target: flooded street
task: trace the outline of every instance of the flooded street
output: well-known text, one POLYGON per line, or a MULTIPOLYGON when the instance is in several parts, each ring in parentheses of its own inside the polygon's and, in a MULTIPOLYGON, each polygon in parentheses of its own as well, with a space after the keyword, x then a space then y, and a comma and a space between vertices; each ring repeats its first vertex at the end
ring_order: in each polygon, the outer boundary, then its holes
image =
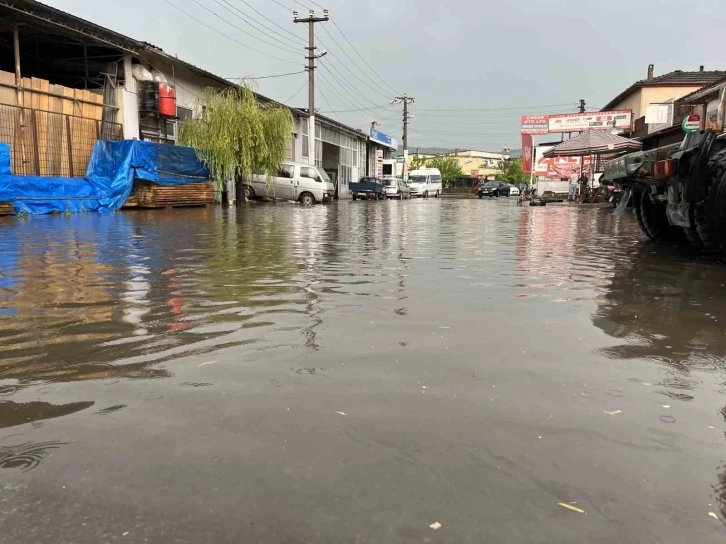
POLYGON ((724 543, 726 527, 726 268, 645 242, 632 216, 584 207, 517 208, 515 199, 479 200, 434 199, 399 202, 343 202, 306 208, 291 204, 126 213, 0 219, 0 542, 469 543, 639 542, 660 543, 724 543))

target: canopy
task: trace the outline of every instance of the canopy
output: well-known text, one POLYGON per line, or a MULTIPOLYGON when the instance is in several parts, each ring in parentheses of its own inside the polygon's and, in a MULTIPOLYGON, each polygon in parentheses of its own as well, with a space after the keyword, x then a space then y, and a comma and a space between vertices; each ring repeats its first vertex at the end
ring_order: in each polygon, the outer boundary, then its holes
POLYGON ((611 134, 606 131, 591 129, 573 138, 550 149, 542 156, 549 158, 560 156, 585 156, 617 153, 623 151, 636 151, 642 149, 642 142, 611 134))

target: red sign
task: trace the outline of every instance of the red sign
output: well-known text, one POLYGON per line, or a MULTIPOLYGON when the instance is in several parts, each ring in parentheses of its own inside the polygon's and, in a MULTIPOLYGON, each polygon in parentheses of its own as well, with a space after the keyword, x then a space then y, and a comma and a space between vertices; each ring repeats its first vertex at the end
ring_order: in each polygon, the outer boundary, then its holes
POLYGON ((522 134, 522 169, 524 174, 530 175, 532 172, 533 144, 533 139, 531 134, 522 134))
POLYGON ((541 135, 549 133, 549 115, 523 115, 521 118, 521 133, 524 134, 535 135, 539 134, 541 135))
POLYGON ((470 174, 470 178, 473 179, 478 179, 479 177, 479 171, 477 170, 471 170, 470 174))

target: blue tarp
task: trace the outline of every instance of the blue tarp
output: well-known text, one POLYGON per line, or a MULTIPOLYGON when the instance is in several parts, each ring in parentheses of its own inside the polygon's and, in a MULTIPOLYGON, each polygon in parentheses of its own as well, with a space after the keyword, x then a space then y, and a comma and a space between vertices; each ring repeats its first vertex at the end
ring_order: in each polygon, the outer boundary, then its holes
MULTIPOLYGON (((120 208, 131 193, 134 181, 143 180, 162 185, 181 185, 209 180, 209 170, 197 160, 196 153, 192 148, 132 140, 116 141, 101 141, 96 142, 84 178, 70 178, 27 176, 17 176, 2 174, 3 155, 6 151, 0 145, 0 201, 13 201, 15 213, 43 214, 57 211, 62 213, 87 211, 110 212, 120 208)), ((9 162, 9 145, 7 151, 9 162)))
POLYGON ((10 149, 10 145, 6 143, 0 143, 0 175, 12 175, 11 166, 10 149))

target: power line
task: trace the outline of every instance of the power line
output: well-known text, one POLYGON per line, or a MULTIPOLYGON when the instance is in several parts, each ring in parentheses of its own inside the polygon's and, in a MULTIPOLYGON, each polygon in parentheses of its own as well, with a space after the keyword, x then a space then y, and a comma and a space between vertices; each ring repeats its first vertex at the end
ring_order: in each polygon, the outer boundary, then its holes
MULTIPOLYGON (((227 24, 238 30, 244 34, 249 36, 255 39, 272 46, 285 52, 296 54, 298 52, 286 47, 276 44, 273 42, 269 42, 261 38, 254 36, 218 14, 214 11, 196 0, 191 0, 196 4, 207 11, 227 24)), ((217 0, 213 0, 222 7, 225 7, 217 0)))
POLYGON ((297 63, 272 55, 252 47, 230 36, 195 17, 173 3, 169 0, 162 0, 174 8, 198 23, 206 27, 216 33, 250 50, 270 58, 289 64, 297 64, 297 63))
MULTIPOLYGON (((339 110, 329 111, 325 113, 348 113, 366 111, 370 111, 371 107, 367 108, 352 109, 344 110, 339 110)), ((381 109, 385 108, 383 106, 375 106, 381 109)))
POLYGON ((286 7, 286 6, 276 0, 271 0, 271 1, 289 12, 293 12, 293 8, 286 7))
MULTIPOLYGON (((328 107, 330 108, 330 105, 322 90, 321 86, 318 86, 318 89, 320 93, 322 98, 328 107)), ((339 120, 336 115, 335 118, 339 120)))
MULTIPOLYGON (((370 103, 373 108, 380 108, 376 105, 373 102, 357 89, 346 81, 345 82, 345 77, 334 65, 330 64, 326 61, 324 63, 321 59, 321 66, 324 66, 328 70, 330 75, 337 81, 339 85, 351 93, 351 98, 355 95, 360 96, 363 102, 356 100, 360 105, 366 109, 370 109, 371 106, 365 106, 366 102, 370 103), (342 79, 342 81, 337 78, 331 70, 334 70, 342 79)), ((385 109, 390 108, 390 104, 383 107, 385 109)))
POLYGON ((526 112, 526 110, 569 106, 573 103, 566 103, 564 104, 560 104, 536 106, 525 106, 501 108, 461 108, 445 109, 441 108, 429 109, 416 109, 420 112, 461 112, 484 111, 514 111, 516 110, 526 112))
POLYGON ((279 42, 280 38, 288 42, 280 44, 285 47, 299 48, 292 50, 299 55, 299 50, 297 50, 303 46, 299 43, 294 41, 273 29, 270 29, 252 17, 230 3, 226 0, 221 0, 222 4, 221 5, 220 0, 213 0, 218 4, 236 17, 244 22, 254 30, 270 38, 279 42), (258 28, 251 23, 253 23, 263 28, 258 28), (269 33, 262 29, 268 29, 272 34, 269 33))
POLYGON ((265 76, 253 77, 249 76, 243 77, 226 77, 223 79, 232 80, 244 80, 248 79, 253 80, 266 79, 284 77, 288 76, 302 74, 307 72, 303 70, 301 71, 288 73, 280 74, 265 76))
MULTIPOLYGON (((375 87, 360 77, 345 63, 340 64, 347 69, 350 73, 364 85, 382 96, 387 97, 386 93, 375 87)), ((347 53, 333 36, 323 27, 324 32, 332 39, 335 44, 356 67, 364 75, 366 74, 351 57, 347 53)), ((331 49, 325 46, 321 40, 319 40, 320 44, 327 49, 331 49)), ((330 50, 329 53, 333 58, 337 58, 330 50)))
MULTIPOLYGON (((245 0, 240 0, 243 4, 247 6, 273 25, 278 28, 284 32, 289 34, 298 40, 299 43, 296 45, 306 45, 303 39, 291 33, 289 29, 284 28, 269 18, 261 12, 251 5, 245 0)), ((262 24, 257 21, 256 22, 261 26, 290 41, 292 40, 262 24)), ((222 0, 226 2, 227 4, 227 0, 222 0)))
POLYGON ((352 44, 345 34, 340 28, 337 24, 335 20, 331 18, 331 21, 343 37, 353 50, 361 59, 365 64, 378 79, 394 94, 398 94, 398 92, 374 70, 371 66, 352 44))
MULTIPOLYGON (((306 86, 307 82, 306 80, 301 87, 297 89, 293 95, 287 100, 281 103, 288 105, 288 106, 290 105, 288 103, 306 86)), ((290 107, 294 107, 292 106, 290 106, 290 107)))
MULTIPOLYGON (((318 77, 328 85, 331 91, 332 90, 335 94, 347 107, 351 107, 355 108, 357 106, 351 102, 354 97, 347 97, 343 94, 339 93, 335 86, 329 82, 325 77, 324 79, 322 72, 319 72, 318 77)), ((328 73, 327 75, 332 77, 332 74, 328 73)), ((330 107, 330 105, 327 106, 330 107)))

